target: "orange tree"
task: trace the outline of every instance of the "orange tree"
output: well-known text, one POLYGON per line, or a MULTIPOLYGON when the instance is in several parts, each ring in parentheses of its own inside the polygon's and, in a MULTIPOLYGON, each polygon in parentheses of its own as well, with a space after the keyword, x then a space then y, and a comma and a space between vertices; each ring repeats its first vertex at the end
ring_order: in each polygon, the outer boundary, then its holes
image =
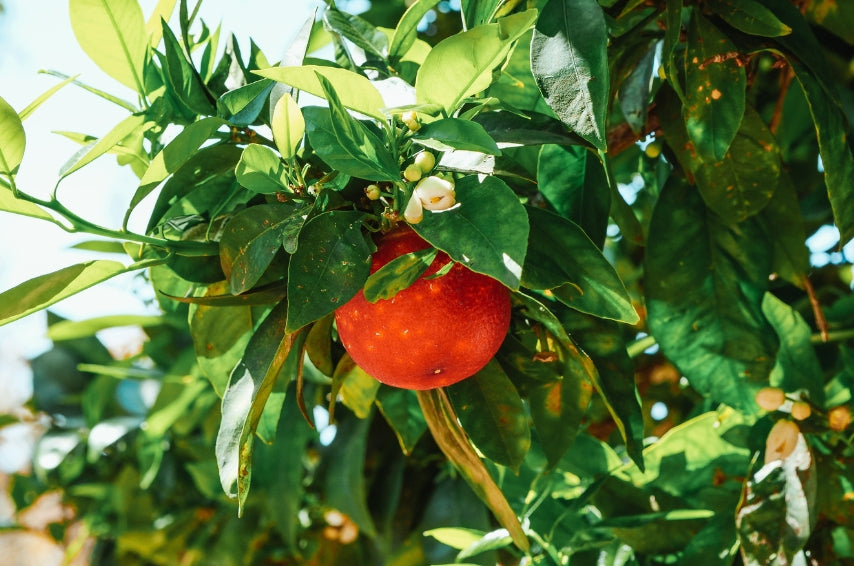
POLYGON ((133 0, 70 0, 70 20, 81 47, 106 73, 139 95, 133 103, 90 88, 94 96, 127 109, 127 116, 103 136, 73 135, 82 145, 60 172, 57 187, 80 168, 113 154, 140 179, 127 193, 127 211, 110 226, 96 224, 54 195, 41 199, 15 181, 27 145, 23 120, 67 84, 88 88, 70 77, 19 111, 0 99, 0 209, 65 229, 98 237, 79 246, 126 259, 95 259, 34 278, 0 294, 0 322, 9 323, 125 272, 139 272, 155 291, 161 316, 49 321, 55 348, 32 362, 37 385, 32 409, 59 416, 37 447, 32 475, 16 476, 11 492, 20 506, 58 486, 95 543, 93 562, 105 564, 748 564, 836 564, 854 559, 850 412, 854 364, 850 242, 854 233, 854 169, 845 104, 850 104, 854 9, 847 3, 770 0, 463 0, 457 13, 448 2, 417 0, 384 28, 328 4, 305 23, 280 62, 221 37, 185 2, 162 2, 147 16, 133 0), (94 335, 100 328, 140 323, 149 337, 138 355, 114 360, 94 335), (410 244, 380 257, 377 249, 394 230, 411 230, 410 244), (131 231, 128 223, 143 201, 151 203, 145 230, 131 231), (433 14, 447 31, 430 40, 416 29, 433 14))

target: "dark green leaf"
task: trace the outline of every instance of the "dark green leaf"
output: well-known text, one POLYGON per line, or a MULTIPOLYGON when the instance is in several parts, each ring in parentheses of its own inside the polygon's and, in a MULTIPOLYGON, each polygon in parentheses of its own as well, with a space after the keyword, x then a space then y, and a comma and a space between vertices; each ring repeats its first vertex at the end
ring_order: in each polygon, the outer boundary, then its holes
POLYGON ((330 108, 307 107, 302 110, 306 121, 306 131, 312 147, 318 156, 331 167, 345 174, 371 180, 396 181, 400 179, 400 170, 396 159, 376 135, 365 126, 353 118, 339 105, 330 103, 330 108))
POLYGON ((369 274, 371 249, 361 230, 361 212, 333 211, 318 215, 306 223, 299 236, 299 245, 289 264, 287 329, 297 329, 331 312, 349 300, 362 287, 369 274))
POLYGON ((168 25, 166 21, 162 21, 163 38, 165 47, 165 65, 166 77, 173 93, 179 101, 194 113, 201 116, 208 116, 215 114, 216 108, 211 96, 197 71, 185 55, 181 45, 168 25))
POLYGON ((549 106, 568 127, 602 151, 607 149, 605 125, 609 96, 609 74, 607 52, 607 30, 602 9, 595 0, 549 0, 543 8, 536 25, 531 46, 531 68, 538 86, 549 106))
POLYGON ((530 448, 531 440, 527 414, 517 390, 496 361, 492 359, 485 367, 473 376, 448 387, 447 390, 456 412, 464 429, 475 445, 486 457, 497 463, 518 471, 522 461, 530 448))
POLYGON ((562 146, 549 144, 543 146, 540 152, 537 168, 538 188, 557 213, 582 227, 590 239, 601 249, 604 244, 608 225, 611 202, 611 194, 608 180, 603 165, 594 153, 580 146, 562 146))
POLYGON ((307 214, 306 208, 283 204, 267 204, 249 207, 233 216, 225 225, 220 245, 220 261, 229 283, 229 291, 236 295, 251 289, 263 275, 284 243, 289 254, 295 251, 297 237, 307 214))
MULTIPOLYGON (((745 67, 731 55, 737 52, 736 45, 695 9, 690 22, 685 60, 686 80, 684 112, 687 131, 701 160, 715 162, 724 160, 740 126, 745 109, 745 95, 747 82, 745 67)), ((739 154, 739 150, 734 148, 733 155, 739 154)))
POLYGON ((825 172, 825 180, 835 221, 841 232, 841 246, 854 238, 854 157, 849 141, 847 120, 845 114, 838 101, 823 88, 809 70, 796 61, 791 61, 792 68, 804 91, 815 125, 823 167, 825 172))
POLYGON ((553 117, 535 112, 530 112, 523 116, 515 112, 483 112, 474 117, 473 121, 478 122, 495 142, 513 146, 520 145, 539 145, 548 144, 571 145, 590 145, 583 138, 567 130, 563 123, 553 117))
POLYGON ((333 7, 324 10, 323 17, 324 22, 329 29, 361 48, 368 54, 378 59, 385 59, 389 49, 387 36, 370 23, 360 17, 342 12, 333 7))
POLYGON ((764 209, 755 217, 764 234, 767 241, 772 243, 772 270, 783 279, 803 289, 805 276, 809 268, 809 252, 805 243, 806 237, 803 219, 801 215, 797 194, 791 178, 786 172, 781 172, 778 183, 774 190, 774 195, 764 209))
POLYGON ((646 259, 646 299, 649 327, 667 357, 671 359, 698 391, 718 401, 751 413, 756 413, 755 392, 766 380, 773 366, 778 344, 773 330, 761 312, 761 302, 768 283, 769 258, 760 230, 750 221, 739 224, 730 224, 705 208, 697 191, 673 178, 662 191, 652 217, 646 259))
POLYGON ((216 103, 218 115, 238 127, 245 127, 254 123, 267 103, 270 94, 276 83, 269 79, 261 79, 227 92, 218 99, 216 103))
POLYGON ((618 96, 621 110, 633 132, 639 134, 646 124, 650 98, 651 78, 653 74, 657 50, 657 43, 652 43, 646 50, 631 72, 622 83, 619 88, 618 96))
POLYGON ((381 413, 393 430, 404 453, 408 455, 412 453, 417 443, 427 429, 426 423, 420 409, 416 395, 413 391, 382 385, 376 394, 376 403, 381 413))
POLYGON ((518 288, 526 255, 529 226, 527 214, 514 193, 503 181, 494 177, 485 177, 481 182, 474 175, 458 180, 455 187, 457 206, 446 211, 436 212, 426 212, 422 222, 414 226, 417 233, 436 247, 444 251, 454 260, 477 272, 491 276, 513 289, 518 288))
POLYGON ((783 23, 769 10, 762 5, 752 0, 707 0, 707 6, 733 27, 745 33, 766 37, 775 37, 789 34, 792 32, 791 28, 783 23))
MULTIPOLYGON (((561 380, 541 384, 528 391, 528 405, 533 423, 550 468, 554 467, 568 450, 576 438, 591 397, 591 385, 588 381, 589 371, 577 371, 579 364, 571 362, 564 364, 565 369, 561 380)), ((564 356, 571 356, 572 352, 565 352, 564 356)))
POLYGON ((237 181, 244 187, 256 193, 265 194, 274 194, 278 192, 289 192, 290 190, 287 172, 287 167, 273 150, 265 146, 254 144, 250 144, 245 147, 235 170, 237 181))
POLYGON ((749 108, 745 113, 742 125, 725 156, 718 161, 697 163, 695 171, 697 185, 707 206, 723 217, 738 222, 756 214, 768 204, 780 182, 781 170, 781 161, 780 152, 773 135, 768 129, 756 111, 749 108))
POLYGON ((423 275, 436 257, 438 250, 432 247, 421 250, 404 254, 392 260, 370 275, 365 283, 364 290, 365 298, 372 303, 380 299, 390 299, 399 291, 408 287, 423 275))
POLYGON ((475 151, 492 155, 500 155, 501 151, 493 140, 480 124, 467 120, 455 118, 445 118, 428 123, 416 132, 413 136, 415 143, 440 151, 447 151, 452 149, 475 151))
POLYGON ((528 288, 542 290, 548 289, 563 303, 582 312, 631 324, 636 323, 639 319, 625 287, 613 267, 596 246, 576 224, 564 218, 544 210, 533 207, 527 207, 530 225, 529 245, 521 283, 528 288))

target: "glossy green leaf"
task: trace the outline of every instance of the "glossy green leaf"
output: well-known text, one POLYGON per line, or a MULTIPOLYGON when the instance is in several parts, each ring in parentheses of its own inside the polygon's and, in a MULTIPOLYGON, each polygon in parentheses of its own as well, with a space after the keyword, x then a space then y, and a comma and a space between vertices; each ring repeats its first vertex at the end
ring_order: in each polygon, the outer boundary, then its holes
POLYGON ((773 330, 761 311, 761 302, 768 283, 769 256, 760 231, 754 223, 731 224, 706 209, 698 193, 687 185, 674 181, 664 187, 652 216, 646 259, 646 299, 649 327, 667 357, 676 364, 696 390, 705 395, 751 414, 758 410, 754 402, 755 393, 766 381, 773 366, 778 344, 773 330))
POLYGON ((382 120, 386 119, 382 110, 385 106, 382 96, 373 84, 365 77, 348 70, 332 67, 309 65, 296 66, 276 67, 252 71, 259 75, 291 86, 295 88, 325 99, 326 95, 318 76, 322 76, 330 83, 340 99, 340 103, 346 108, 382 120))
POLYGON ((281 203, 252 206, 237 213, 226 223, 220 243, 220 261, 229 284, 229 291, 233 294, 240 294, 254 287, 272 262, 277 252, 282 248, 285 241, 290 242, 290 252, 294 251, 298 233, 304 223, 307 212, 303 208, 281 203))
POLYGON ((370 275, 365 283, 364 290, 365 297, 370 303, 382 299, 390 299, 399 291, 408 287, 424 274, 435 258, 438 252, 435 248, 426 248, 426 249, 404 254, 395 258, 370 275))
POLYGON ((763 298, 762 311, 775 330, 780 340, 780 346, 775 365, 769 377, 770 385, 780 387, 784 392, 805 392, 808 399, 820 407, 824 405, 824 381, 820 364, 811 340, 812 329, 797 311, 772 294, 768 292, 763 298))
POLYGON ((793 559, 807 543, 816 519, 813 515, 815 506, 817 474, 814 458, 803 434, 799 433, 794 451, 784 459, 770 462, 755 471, 745 484, 743 497, 736 512, 736 524, 741 544, 741 554, 746 566, 758 566, 768 564, 792 564, 793 559))
POLYGON ((484 90, 492 83, 492 71, 500 65, 508 55, 513 43, 532 25, 536 18, 536 10, 529 10, 500 19, 495 23, 486 24, 446 38, 433 47, 418 72, 415 84, 418 102, 441 105, 449 114, 454 112, 465 98, 484 90))
POLYGON ((768 204, 780 182, 781 170, 781 155, 774 137, 755 110, 747 109, 740 129, 724 157, 718 161, 697 163, 694 172, 698 187, 704 200, 709 207, 723 217, 739 222, 757 213, 768 204))
POLYGON ((410 5, 401 17, 394 31, 390 41, 388 52, 388 58, 393 64, 404 57, 415 42, 417 38, 417 27, 422 18, 439 3, 439 0, 418 0, 410 5))
MULTIPOLYGON (((689 26, 685 62, 686 77, 684 114, 687 131, 700 158, 705 161, 717 162, 724 160, 740 126, 745 111, 746 73, 744 66, 730 55, 738 50, 733 42, 697 11, 693 11, 689 26)), ((733 156, 740 155, 741 151, 733 147, 733 156)))
POLYGON ((428 123, 418 130, 412 137, 414 142, 437 151, 460 150, 476 151, 492 155, 500 155, 501 151, 495 142, 483 128, 480 124, 469 120, 454 118, 445 118, 428 123))
MULTIPOLYGON (((204 374, 208 379, 219 397, 223 397, 228 384, 229 377, 241 358, 254 329, 255 319, 251 305, 216 305, 194 304, 190 307, 188 317, 197 363, 204 374)), ((226 282, 220 282, 210 286, 205 290, 204 297, 218 296, 226 291, 226 282)))
POLYGON ((216 102, 217 114, 237 127, 246 127, 254 123, 258 118, 268 101, 269 96, 276 83, 268 79, 262 79, 242 86, 223 94, 216 102))
POLYGON ((538 188, 545 198, 558 214, 572 221, 583 229, 589 238, 600 248, 604 245, 611 204, 611 194, 605 170, 602 164, 594 153, 580 146, 562 146, 549 144, 543 146, 540 152, 537 167, 538 188))
POLYGON ((427 425, 421 412, 417 397, 414 391, 387 386, 381 386, 376 395, 376 405, 394 432, 404 454, 411 454, 419 440, 427 429, 427 425))
POLYGON ((53 272, 30 279, 0 294, 0 326, 36 312, 42 310, 64 299, 127 271, 123 264, 108 260, 94 260, 66 267, 53 272))
POLYGON ((333 5, 323 12, 323 20, 329 30, 343 37, 364 50, 372 58, 385 59, 389 49, 388 40, 386 36, 372 24, 356 15, 345 13, 337 9, 333 5))
POLYGON ((456 184, 455 190, 458 206, 443 212, 426 212, 422 222, 414 226, 415 231, 434 246, 444 251, 454 260, 477 272, 491 276, 513 289, 519 286, 526 253, 529 227, 527 214, 513 191, 502 181, 495 177, 485 177, 481 182, 475 175, 461 178, 456 184))
MULTIPOLYGON (((528 391, 528 405, 534 426, 550 467, 554 467, 568 450, 577 436, 591 398, 591 386, 587 381, 588 371, 577 371, 578 364, 571 362, 562 365, 566 367, 561 380, 540 384, 528 391)), ((573 354, 566 351, 565 357, 573 354)))
POLYGON ((848 141, 848 128, 845 114, 838 101, 829 95, 807 68, 795 61, 790 61, 797 79, 804 91, 815 126, 825 175, 825 181, 835 221, 841 232, 842 246, 854 238, 854 155, 848 141))
POLYGON ((180 43, 166 22, 162 21, 162 28, 165 51, 165 75, 172 92, 180 102, 184 104, 191 112, 201 116, 208 116, 215 113, 215 102, 212 98, 198 72, 184 52, 180 43))
POLYGON ((473 121, 478 122, 495 142, 510 146, 551 144, 570 145, 589 145, 584 139, 568 130, 559 120, 548 115, 535 112, 531 112, 521 115, 516 112, 501 112, 483 112, 474 117, 473 121))
POLYGON ((69 13, 72 29, 79 44, 89 57, 109 76, 138 93, 144 93, 144 68, 147 55, 148 43, 142 11, 138 3, 134 0, 70 0, 69 13))
POLYGON ((289 264, 287 301, 288 305, 287 329, 297 329, 331 312, 349 300, 363 285, 368 276, 372 251, 361 230, 361 212, 333 211, 318 215, 307 222, 299 234, 299 245, 289 264))
POLYGON ((595 0, 549 0, 543 8, 536 25, 531 45, 531 69, 540 90, 549 106, 568 127, 602 151, 607 149, 605 122, 608 105, 610 82, 606 48, 608 43, 607 30, 602 9, 595 0))
POLYGON ((619 87, 618 98, 622 113, 633 132, 640 135, 646 124, 651 97, 652 79, 657 52, 657 43, 651 43, 647 48, 632 70, 619 87))
POLYGON ((356 523, 361 531, 369 536, 375 535, 376 527, 367 506, 367 491, 364 473, 368 434, 372 418, 358 419, 352 417, 339 423, 338 431, 334 440, 330 447, 338 456, 330 460, 325 475, 325 492, 328 503, 345 514, 356 523))
POLYGON ((752 0, 708 0, 707 6, 729 24, 742 32, 763 37, 774 37, 791 34, 792 29, 781 21, 769 10, 759 3, 752 0))
POLYGON ((283 158, 288 159, 295 155, 305 133, 305 121, 297 103, 289 93, 285 93, 278 101, 273 110, 271 127, 275 144, 283 158))
POLYGON ((155 156, 142 178, 129 206, 124 222, 126 224, 132 211, 138 204, 170 175, 191 159, 206 140, 221 127, 227 124, 223 119, 213 117, 202 119, 188 126, 183 130, 165 147, 155 156))
POLYGON ((766 241, 772 242, 772 270, 781 278, 801 288, 804 288, 804 279, 809 269, 809 251, 805 243, 806 237, 803 218, 801 214, 797 193, 791 178, 787 172, 781 172, 774 194, 764 209, 755 217, 764 234, 766 241))
POLYGON ((447 390, 454 408, 467 435, 484 456, 497 463, 518 471, 522 461, 530 448, 531 442, 531 434, 527 414, 517 390, 496 361, 492 359, 484 368, 474 375, 448 387, 447 390))
POLYGON ((560 216, 535 207, 527 207, 531 229, 525 267, 522 274, 522 285, 532 289, 549 290, 563 303, 577 310, 596 316, 633 324, 639 320, 629 295, 614 268, 596 246, 576 224, 560 216))
POLYGON ((283 303, 267 316, 250 340, 242 359, 232 373, 222 401, 222 418, 216 440, 215 450, 222 488, 229 497, 237 499, 240 515, 244 508, 251 481, 251 465, 254 435, 264 407, 293 344, 295 336, 284 331, 285 313, 286 309, 283 303))
POLYGON ((17 113, 4 99, 0 97, 0 175, 10 178, 15 175, 23 159, 26 142, 23 125, 17 113))
POLYGON ((274 194, 278 192, 290 191, 287 171, 287 167, 273 150, 268 147, 257 144, 249 144, 244 148, 240 161, 235 169, 235 173, 238 181, 245 188, 253 192, 263 194, 274 194))

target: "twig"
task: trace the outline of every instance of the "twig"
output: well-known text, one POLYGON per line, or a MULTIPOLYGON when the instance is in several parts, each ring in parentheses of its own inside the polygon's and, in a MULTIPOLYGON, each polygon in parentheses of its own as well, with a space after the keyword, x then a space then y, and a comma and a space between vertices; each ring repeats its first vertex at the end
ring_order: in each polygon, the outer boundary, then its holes
POLYGON ((808 276, 805 275, 803 279, 804 281, 804 288, 807 294, 814 314, 816 326, 823 342, 829 341, 828 326, 827 321, 824 315, 813 286, 808 276))

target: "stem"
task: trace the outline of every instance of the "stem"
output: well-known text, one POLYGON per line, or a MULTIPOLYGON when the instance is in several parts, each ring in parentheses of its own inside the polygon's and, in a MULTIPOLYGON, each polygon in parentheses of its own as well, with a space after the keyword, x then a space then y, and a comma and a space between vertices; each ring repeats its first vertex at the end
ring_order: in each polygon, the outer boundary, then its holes
POLYGON ((828 325, 817 296, 813 286, 808 276, 804 275, 803 279, 804 283, 804 288, 807 293, 813 312, 817 328, 818 328, 822 339, 825 343, 828 339, 828 325))
POLYGON ((627 345, 627 352, 630 358, 635 358, 652 346, 656 345, 657 341, 653 336, 649 335, 639 339, 627 345))
POLYGON ((776 135, 782 115, 783 106, 786 95, 794 74, 790 66, 787 64, 780 79, 781 83, 779 95, 777 99, 773 115, 769 123, 769 129, 772 134, 776 135))

